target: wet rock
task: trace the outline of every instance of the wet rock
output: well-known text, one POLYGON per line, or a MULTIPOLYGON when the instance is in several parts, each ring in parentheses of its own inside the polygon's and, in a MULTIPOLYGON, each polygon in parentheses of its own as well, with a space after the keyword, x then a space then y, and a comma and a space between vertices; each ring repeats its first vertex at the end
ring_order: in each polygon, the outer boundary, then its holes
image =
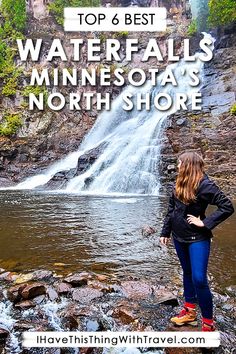
POLYGON ((46 296, 44 295, 38 295, 40 296, 36 296, 33 300, 34 303, 38 305, 42 303, 43 303, 46 298, 46 296))
POLYGON ((92 305, 86 305, 84 306, 79 306, 73 307, 69 309, 68 308, 68 313, 69 312, 75 316, 79 317, 83 317, 92 318, 97 317, 101 315, 97 307, 92 305))
POLYGON ((121 322, 125 324, 129 324, 133 322, 134 322, 137 317, 130 308, 123 306, 118 306, 113 312, 113 317, 118 318, 121 322))
POLYGON ((67 182, 71 179, 76 176, 76 169, 71 169, 67 171, 61 171, 55 174, 43 187, 43 189, 49 189, 51 190, 60 189, 66 186, 67 182))
POLYGON ((25 274, 21 274, 18 276, 17 277, 15 281, 15 284, 19 284, 31 281, 31 280, 40 281, 45 280, 49 280, 52 276, 53 273, 51 271, 43 270, 38 270, 33 272, 25 274))
POLYGON ((106 281, 110 278, 106 275, 102 274, 97 274, 96 277, 97 280, 103 282, 101 281, 106 281))
POLYGON ((142 299, 146 299, 151 296, 152 292, 153 294, 152 286, 151 286, 148 284, 141 281, 126 281, 121 283, 121 288, 124 295, 125 296, 131 299, 138 300, 142 299))
POLYGON ((77 330, 78 328, 79 323, 78 323, 77 319, 74 315, 70 314, 66 314, 65 316, 61 318, 61 322, 63 326, 64 327, 70 330, 70 331, 77 330))
POLYGON ((28 285, 26 284, 19 284, 21 285, 16 285, 12 287, 10 287, 7 291, 7 296, 10 301, 15 302, 16 302, 20 300, 22 296, 22 293, 23 289, 28 285))
POLYGON ((0 344, 5 344, 6 341, 9 335, 9 333, 6 329, 0 328, 0 344))
POLYGON ((15 274, 14 274, 11 272, 5 272, 1 274, 0 275, 0 281, 9 281, 9 282, 13 281, 15 274))
POLYGON ((25 299, 31 299, 37 296, 46 294, 46 292, 47 290, 45 285, 41 283, 34 283, 29 285, 28 285, 23 289, 22 293, 22 297, 25 299))
POLYGON ((86 328, 88 332, 94 332, 99 331, 100 327, 99 322, 98 324, 97 320, 88 320, 86 323, 86 328))
POLYGON ((91 280, 93 281, 88 281, 88 286, 95 289, 102 291, 104 293, 108 293, 117 292, 121 291, 121 287, 120 287, 117 285, 113 285, 105 284, 95 280, 91 280))
POLYGON ((41 280, 49 280, 52 276, 53 275, 52 271, 44 270, 37 270, 32 273, 33 277, 33 280, 39 281, 39 280, 43 281, 41 280))
POLYGON ((47 290, 47 294, 50 300, 53 301, 57 300, 59 297, 57 291, 52 287, 48 287, 47 290))
POLYGON ((153 294, 154 296, 153 301, 156 303, 168 305, 174 306, 178 306, 179 305, 177 297, 171 292, 166 290, 160 289, 155 288, 153 294))
POLYGON ((30 330, 34 328, 34 325, 32 323, 28 321, 24 321, 20 320, 20 321, 15 322, 13 326, 16 331, 26 331, 30 330))
POLYGON ((158 231, 154 228, 150 226, 146 226, 142 227, 142 235, 144 236, 148 236, 153 234, 157 232, 158 231))
POLYGON ((64 281, 70 284, 74 287, 80 286, 87 285, 88 281, 88 279, 90 279, 92 278, 91 274, 90 274, 86 272, 82 272, 82 273, 75 274, 67 277, 67 278, 64 279, 64 281))
POLYGON ((71 284, 62 282, 63 283, 60 283, 56 286, 57 290, 58 293, 61 294, 67 294, 71 292, 72 286, 71 284))
POLYGON ((15 280, 15 284, 20 284, 28 282, 32 280, 33 280, 33 273, 29 273, 27 274, 22 274, 18 275, 18 276, 15 280))
POLYGON ((83 288, 75 289, 74 290, 72 294, 72 297, 74 301, 77 301, 81 303, 88 303, 94 299, 98 298, 103 296, 103 293, 100 291, 99 290, 87 287, 83 288))
POLYGON ((232 285, 226 288, 227 293, 228 293, 232 296, 236 297, 236 285, 232 285))
POLYGON ((37 306, 36 305, 33 301, 29 300, 26 300, 24 301, 23 301, 19 303, 15 304, 15 307, 21 310, 23 310, 37 306))

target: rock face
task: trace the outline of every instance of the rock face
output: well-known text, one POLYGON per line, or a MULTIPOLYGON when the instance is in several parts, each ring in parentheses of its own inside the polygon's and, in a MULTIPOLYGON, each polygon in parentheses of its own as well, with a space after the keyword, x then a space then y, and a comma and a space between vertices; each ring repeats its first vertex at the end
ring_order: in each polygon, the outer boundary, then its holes
MULTIPOLYGON (((224 47, 221 40, 216 43, 216 48, 213 60, 206 65, 202 89, 203 99, 203 107, 202 111, 197 111, 177 113, 169 117, 166 123, 166 133, 163 139, 160 168, 163 182, 167 182, 174 179, 176 172, 176 164, 177 156, 183 152, 189 150, 198 152, 202 154, 205 160, 206 168, 207 172, 225 192, 235 198, 236 192, 236 180, 235 176, 236 168, 235 158, 236 154, 236 136, 235 115, 231 114, 230 110, 236 100, 235 94, 236 90, 235 72, 236 68, 236 60, 235 56, 236 48, 236 41, 230 40, 224 42, 225 46, 230 43, 231 47, 224 47)), ((231 34, 225 37, 231 37, 231 34)))

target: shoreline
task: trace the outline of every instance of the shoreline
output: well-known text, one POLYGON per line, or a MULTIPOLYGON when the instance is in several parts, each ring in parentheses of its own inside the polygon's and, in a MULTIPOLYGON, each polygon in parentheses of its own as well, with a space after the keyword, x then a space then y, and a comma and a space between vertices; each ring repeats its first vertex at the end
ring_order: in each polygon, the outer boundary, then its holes
MULTIPOLYGON (((178 312, 181 307, 182 298, 181 289, 177 284, 162 284, 161 280, 151 281, 128 277, 124 279, 119 279, 115 276, 90 272, 80 272, 62 276, 46 270, 39 270, 32 272, 18 274, 4 271, 4 269, 0 269, 0 305, 3 317, 0 321, 0 352, 5 353, 3 348, 11 348, 13 341, 18 344, 18 349, 10 349, 10 353, 40 353, 40 350, 20 349, 19 337, 23 331, 59 331, 175 331, 200 331, 200 317, 198 317, 198 327, 185 326, 181 327, 175 327, 169 323, 169 318, 178 312)), ((236 316, 234 310, 236 303, 235 298, 236 288, 232 286, 227 295, 218 294, 214 292, 215 315, 218 330, 221 332, 222 344, 219 348, 214 348, 214 353, 226 353, 233 349, 236 337, 234 331, 234 323, 236 316)), ((100 354, 102 348, 83 348, 80 353, 89 353, 100 354)), ((162 353, 176 354, 176 348, 166 348, 162 353)), ((200 348, 192 348, 191 353, 197 353, 201 353, 200 348)), ((157 348, 146 348, 145 352, 151 352, 157 348)), ((190 353, 185 351, 186 348, 181 348, 181 353, 190 353)), ((57 353, 70 353, 70 351, 58 351, 57 353)), ((46 353, 55 353, 50 350, 46 353)))

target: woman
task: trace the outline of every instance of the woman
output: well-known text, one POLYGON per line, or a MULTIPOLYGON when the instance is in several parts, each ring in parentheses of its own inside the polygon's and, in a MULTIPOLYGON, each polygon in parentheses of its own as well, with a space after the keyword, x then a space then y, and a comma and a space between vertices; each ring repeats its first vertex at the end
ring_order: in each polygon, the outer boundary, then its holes
POLYGON ((212 234, 211 230, 220 223, 229 217, 234 211, 231 201, 227 198, 214 182, 210 180, 204 172, 204 163, 202 157, 194 152, 186 152, 179 157, 178 164, 178 174, 175 186, 169 201, 169 205, 167 214, 165 218, 161 234, 160 241, 163 245, 167 245, 172 234, 175 248, 183 270, 183 280, 185 303, 183 308, 179 314, 171 319, 171 322, 177 325, 191 324, 196 326, 196 303, 198 303, 202 314, 202 331, 214 331, 212 295, 209 288, 207 278, 207 270, 212 234), (205 214, 206 209, 209 204, 217 206, 217 210, 206 217, 205 214))

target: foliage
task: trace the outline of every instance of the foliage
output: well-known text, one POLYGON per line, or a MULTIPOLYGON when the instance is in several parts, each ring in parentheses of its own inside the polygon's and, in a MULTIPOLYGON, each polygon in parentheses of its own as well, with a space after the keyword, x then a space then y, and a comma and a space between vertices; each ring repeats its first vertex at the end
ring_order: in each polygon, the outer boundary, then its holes
POLYGON ((26 23, 26 4, 25 0, 2 0, 2 6, 1 4, 3 14, 6 21, 9 21, 10 25, 16 30, 21 32, 25 29, 26 23))
POLYGON ((16 76, 13 76, 9 78, 5 81, 5 84, 2 90, 2 94, 6 95, 4 96, 9 96, 17 94, 16 93, 16 91, 18 83, 17 78, 16 76))
POLYGON ((192 20, 188 28, 187 33, 189 36, 192 36, 197 33, 197 22, 195 18, 194 20, 192 20))
POLYGON ((30 93, 32 93, 36 96, 39 96, 40 93, 43 93, 44 102, 46 102, 48 98, 49 94, 47 88, 44 86, 37 86, 39 85, 32 86, 28 85, 30 86, 25 86, 24 91, 23 89, 22 95, 27 98, 28 98, 30 93))
POLYGON ((113 38, 118 38, 127 37, 129 33, 128 31, 118 31, 120 32, 115 32, 115 35, 114 33, 113 38))
POLYGON ((48 7, 49 11, 53 14, 57 22, 61 25, 63 24, 64 14, 64 8, 67 7, 96 7, 100 6, 100 0, 54 0, 53 2, 48 5, 48 7))
POLYGON ((30 86, 26 86, 23 91, 22 94, 24 97, 28 97, 30 93, 32 93, 36 95, 39 95, 41 93, 45 93, 45 90, 47 93, 47 89, 43 86, 37 86, 39 85, 32 86, 28 85, 30 86))
POLYGON ((234 106, 231 107, 230 113, 234 115, 236 115, 236 103, 232 105, 234 106))
POLYGON ((6 114, 3 118, 2 122, 0 124, 0 136, 10 136, 15 135, 18 129, 22 126, 22 122, 20 117, 19 114, 6 114))
POLYGON ((226 25, 235 21, 236 21, 236 1, 234 0, 220 0, 222 1, 216 0, 209 0, 209 16, 208 21, 210 26, 215 26, 226 25))
POLYGON ((25 27, 26 23, 26 9, 25 0, 2 0, 1 6, 2 16, 3 14, 2 22, 0 26, 0 79, 2 79, 3 86, 2 90, 2 94, 8 96, 15 95, 18 84, 18 80, 22 69, 17 68, 14 62, 14 57, 16 53, 16 39, 19 38, 23 39, 24 37, 21 31, 23 31, 25 27))

